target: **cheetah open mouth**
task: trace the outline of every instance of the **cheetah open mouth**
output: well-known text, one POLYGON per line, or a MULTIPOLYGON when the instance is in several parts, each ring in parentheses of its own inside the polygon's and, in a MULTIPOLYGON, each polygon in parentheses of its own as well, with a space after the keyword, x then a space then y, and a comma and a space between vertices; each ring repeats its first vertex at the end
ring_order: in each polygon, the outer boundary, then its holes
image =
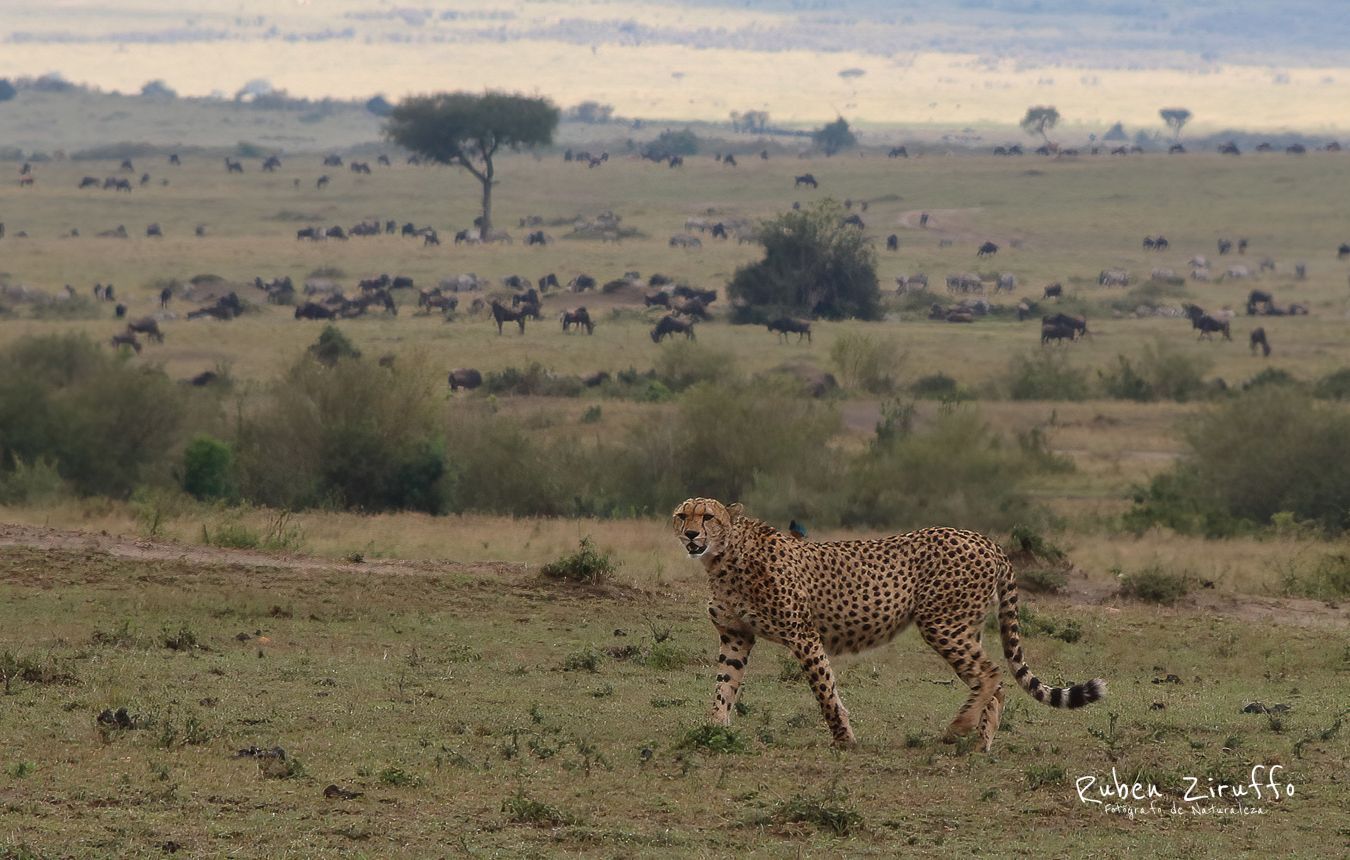
POLYGON ((705 544, 701 546, 691 541, 686 544, 687 551, 690 556, 698 556, 702 554, 706 551, 707 547, 705 544))

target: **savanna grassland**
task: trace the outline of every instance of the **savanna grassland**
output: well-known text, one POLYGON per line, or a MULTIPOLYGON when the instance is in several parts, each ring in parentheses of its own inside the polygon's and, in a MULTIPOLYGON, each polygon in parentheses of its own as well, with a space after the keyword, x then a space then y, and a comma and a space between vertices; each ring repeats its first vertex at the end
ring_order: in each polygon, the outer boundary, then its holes
MULTIPOLYGON (((793 465, 808 474, 872 449, 878 436, 982 425, 989 434, 929 440, 914 461, 960 463, 1015 449, 1045 465, 1017 477, 1045 545, 1025 544, 1027 660, 1046 680, 1107 678, 1109 698, 1084 712, 1051 712, 1014 691, 991 756, 939 743, 961 697, 946 667, 914 638, 844 661, 839 684, 861 742, 857 751, 834 752, 802 679, 774 645, 759 646, 731 733, 703 725, 715 667, 699 568, 684 560, 657 508, 532 518, 469 505, 449 515, 275 509, 193 500, 173 491, 173 469, 146 472, 150 490, 108 500, 66 492, 0 509, 0 741, 0 851, 15 857, 249 856, 836 856, 1115 856, 1128 849, 1163 856, 1334 856, 1350 847, 1344 818, 1350 678, 1343 536, 1285 515, 1217 539, 1122 520, 1142 486, 1195 451, 1185 428, 1256 377, 1308 388, 1349 364, 1345 203, 1350 157, 1334 153, 995 159, 971 155, 888 159, 876 152, 818 159, 742 154, 733 169, 702 154, 673 169, 612 153, 594 170, 550 154, 503 159, 494 213, 515 244, 468 248, 450 242, 475 216, 476 186, 452 170, 397 164, 364 177, 320 165, 320 153, 287 157, 278 173, 227 175, 218 157, 135 158, 152 181, 128 194, 75 188, 82 176, 122 175, 117 162, 43 162, 34 187, 0 186, 4 280, 54 294, 112 282, 131 317, 158 313, 159 288, 175 279, 179 291, 160 321, 166 340, 124 360, 181 379, 215 368, 233 383, 210 412, 219 436, 261 404, 324 329, 265 301, 252 279, 330 277, 345 286, 386 271, 428 286, 455 274, 616 278, 632 270, 722 291, 695 343, 652 344, 642 288, 544 297, 544 320, 500 336, 484 314, 416 315, 415 292, 397 293, 401 311, 337 324, 368 362, 391 353, 395 368, 541 369, 554 377, 698 367, 703 384, 644 398, 602 387, 546 396, 433 391, 430 412, 447 429, 487 414, 523 446, 563 440, 579 451, 655 438, 715 399, 719 377, 770 390, 774 369, 839 375, 843 390, 818 401, 796 392, 780 402, 832 420, 825 445, 793 465), (825 198, 851 200, 875 240, 887 312, 883 322, 816 322, 811 343, 779 342, 761 326, 730 326, 725 284, 760 248, 708 236, 691 252, 667 245, 689 217, 756 220, 825 198), (1194 814, 1180 799, 1187 782, 1245 784, 1254 765, 1277 765, 1295 794, 1277 802, 1242 800, 1263 814, 1194 814), (926 319, 948 273, 1014 273, 1016 294, 987 297, 1005 310, 963 325, 926 319), (1184 367, 1202 384, 1186 396, 1139 401, 1110 395, 1105 382, 1125 359, 1184 367), (1037 315, 1020 324, 1010 309, 1052 281, 1065 285, 1059 308, 1089 318, 1090 339, 1041 348, 1037 315), (1078 801, 1077 778, 1158 784, 1163 812, 1127 817, 1078 801), (233 321, 187 320, 183 286, 203 273, 229 281, 254 308, 233 321), (395 236, 299 243, 295 230, 370 218, 435 227, 441 247, 395 236), (1233 341, 1199 341, 1184 318, 1134 315, 1138 305, 1234 308, 1233 341), (540 572, 587 536, 617 569, 582 583, 540 572), (1253 285, 1309 307, 1308 316, 1248 318, 1242 312, 1253 285), (633 233, 618 243, 569 237, 573 222, 611 209, 633 233), (840 366, 859 339, 886 345, 877 386, 840 366), (1156 266, 1186 276, 1192 254, 1209 255, 1215 282, 1147 283, 1156 266), (598 322, 593 336, 560 332, 555 314, 583 303, 598 322), (1084 387, 1030 396, 1018 383, 1062 377, 1066 367, 1084 387), (894 296, 895 276, 927 272, 931 296, 894 296), (517 222, 538 215, 554 243, 529 249, 517 222), (1216 277, 1270 256, 1277 267, 1254 280, 1216 277), (915 383, 943 373, 947 401, 924 398, 915 383), (1098 287, 1104 268, 1128 269, 1131 288, 1098 287), (1217 238, 1249 239, 1247 255, 1216 256, 1217 238), (1253 357, 1245 341, 1259 323, 1274 354, 1253 357), (1141 249, 1142 236, 1163 233, 1172 246, 1161 254, 1141 249), (821 188, 793 189, 793 176, 810 171, 821 188), (1002 247, 989 261, 974 256, 986 239, 1002 247), (122 223, 130 239, 95 237, 122 223), (281 747, 286 758, 238 754, 281 747), (361 796, 325 797, 330 784, 361 796)), ((77 302, 53 312, 18 303, 0 323, 0 352, 31 336, 81 331, 103 345, 120 327, 109 303, 77 302)), ((836 478, 810 483, 747 481, 762 509, 784 512, 836 478)), ((821 510, 812 538, 876 533, 821 510)), ((959 512, 936 481, 932 509, 959 512)), ((708 432, 709 445, 755 447, 708 432)), ((633 473, 657 486, 669 475, 633 473)))

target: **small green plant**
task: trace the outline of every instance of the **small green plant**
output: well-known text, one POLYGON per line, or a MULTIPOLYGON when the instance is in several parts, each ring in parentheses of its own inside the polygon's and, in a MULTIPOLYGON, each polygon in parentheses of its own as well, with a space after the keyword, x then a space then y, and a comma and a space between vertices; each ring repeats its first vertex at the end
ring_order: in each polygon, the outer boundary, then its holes
POLYGON ((1283 578, 1281 583, 1282 589, 1286 594, 1325 600, 1337 600, 1350 596, 1350 554, 1336 553, 1325 556, 1309 569, 1303 572, 1289 571, 1283 578))
POLYGON ((165 627, 161 637, 163 647, 175 651, 191 651, 202 647, 195 632, 184 623, 176 631, 165 627))
POLYGON ((203 524, 203 542, 209 545, 223 548, 238 549, 257 549, 261 543, 261 536, 255 531, 240 521, 229 521, 217 526, 213 533, 203 524))
POLYGON ((501 811, 507 816, 507 820, 512 823, 551 827, 565 826, 577 823, 576 817, 552 805, 529 798, 519 789, 515 794, 505 799, 501 806, 501 811))
POLYGON ((646 653, 643 662, 650 668, 661 670, 669 670, 681 668, 696 660, 696 656, 688 650, 669 640, 655 642, 646 653))
POLYGON ((391 766, 379 771, 378 778, 381 784, 394 787, 416 787, 422 784, 421 778, 399 767, 391 766))
POLYGON ((1120 593, 1124 596, 1150 603, 1173 605, 1191 590, 1191 582, 1189 576, 1166 571, 1155 565, 1131 574, 1126 574, 1121 577, 1120 593))
POLYGON ((593 424, 601 421, 603 413, 602 407, 598 404, 594 404, 587 408, 581 418, 581 422, 587 424, 593 424))
POLYGON ((541 572, 547 578, 591 584, 602 584, 617 570, 617 564, 609 554, 597 550, 589 536, 582 538, 578 552, 563 557, 544 566, 541 572))
POLYGON ((748 747, 744 738, 736 731, 728 727, 709 724, 703 724, 688 729, 677 746, 683 749, 703 750, 714 754, 740 754, 748 751, 748 747))
POLYGON ((15 779, 22 779, 27 777, 36 771, 36 764, 30 761, 20 761, 6 768, 6 773, 11 777, 15 779))
POLYGON ((773 820, 779 823, 807 823, 813 825, 823 832, 840 837, 850 836, 863 828, 863 817, 857 809, 847 804, 847 793, 832 787, 822 795, 796 795, 790 800, 778 804, 772 815, 773 820))
POLYGON ((593 648, 589 647, 581 651, 571 653, 564 659, 563 670, 567 672, 584 671, 594 673, 598 671, 604 656, 601 652, 593 648))
POLYGON ((1060 765, 1034 764, 1027 767, 1024 773, 1028 786, 1032 790, 1049 785, 1063 785, 1065 778, 1065 769, 1060 765))

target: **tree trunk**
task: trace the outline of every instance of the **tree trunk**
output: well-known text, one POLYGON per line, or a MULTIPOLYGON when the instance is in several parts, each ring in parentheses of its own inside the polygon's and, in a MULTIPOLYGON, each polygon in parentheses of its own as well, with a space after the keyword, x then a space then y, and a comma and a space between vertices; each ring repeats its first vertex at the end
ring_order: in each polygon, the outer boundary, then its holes
POLYGON ((492 230, 491 212, 492 204, 491 200, 494 169, 492 160, 490 156, 485 159, 485 171, 480 181, 483 187, 482 194, 482 205, 480 239, 487 241, 492 230))

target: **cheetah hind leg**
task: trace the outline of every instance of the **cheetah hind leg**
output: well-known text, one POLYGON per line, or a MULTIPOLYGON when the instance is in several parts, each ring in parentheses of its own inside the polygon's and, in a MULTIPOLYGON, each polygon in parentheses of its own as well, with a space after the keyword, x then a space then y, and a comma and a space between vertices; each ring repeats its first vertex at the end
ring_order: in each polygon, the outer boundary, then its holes
POLYGON ((981 750, 986 753, 991 751, 994 736, 1000 726, 1005 694, 1005 687, 1000 682, 994 694, 986 704, 979 721, 978 728, 981 741, 981 750))
MULTIPOLYGON (((946 659, 971 692, 944 734, 943 742, 952 743, 980 727, 982 739, 988 731, 988 744, 997 728, 997 720, 987 724, 984 719, 990 703, 997 695, 1001 686, 998 669, 984 654, 978 635, 978 628, 942 631, 931 627, 923 627, 920 632, 925 641, 946 659)), ((1001 701, 998 706, 1001 715, 1001 701)))

